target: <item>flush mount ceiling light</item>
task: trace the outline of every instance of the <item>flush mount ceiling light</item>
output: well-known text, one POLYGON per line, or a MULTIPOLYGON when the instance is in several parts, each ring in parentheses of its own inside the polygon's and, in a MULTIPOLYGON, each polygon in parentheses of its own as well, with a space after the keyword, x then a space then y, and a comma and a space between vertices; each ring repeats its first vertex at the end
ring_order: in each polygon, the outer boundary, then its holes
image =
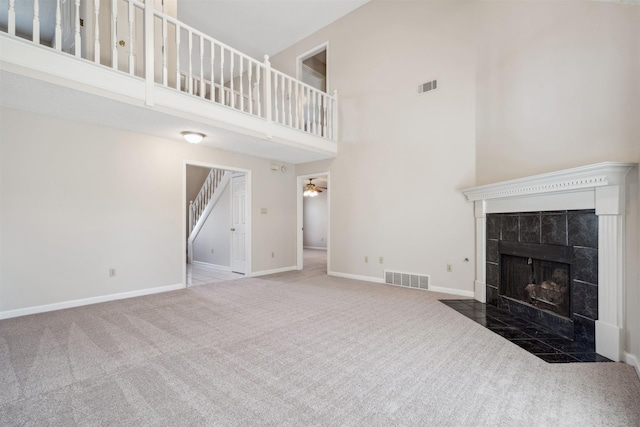
POLYGON ((196 144, 200 142, 204 139, 205 135, 201 133, 189 131, 185 131, 181 133, 187 142, 191 143, 196 144))

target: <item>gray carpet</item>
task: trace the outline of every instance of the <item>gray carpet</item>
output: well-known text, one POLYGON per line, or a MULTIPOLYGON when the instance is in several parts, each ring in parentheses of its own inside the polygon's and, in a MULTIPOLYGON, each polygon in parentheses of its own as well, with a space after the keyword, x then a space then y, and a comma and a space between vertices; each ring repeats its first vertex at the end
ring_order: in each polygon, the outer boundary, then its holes
POLYGON ((640 426, 640 381, 631 367, 622 363, 548 364, 437 301, 447 295, 325 276, 322 256, 309 257, 303 271, 205 285, 179 291, 0 321, 0 425, 310 425, 547 426, 640 426))

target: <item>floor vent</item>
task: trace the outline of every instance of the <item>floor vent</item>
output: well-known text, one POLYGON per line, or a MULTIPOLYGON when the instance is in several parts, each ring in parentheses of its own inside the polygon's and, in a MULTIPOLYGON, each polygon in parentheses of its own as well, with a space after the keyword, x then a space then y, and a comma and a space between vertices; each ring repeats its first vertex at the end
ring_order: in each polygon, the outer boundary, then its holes
POLYGON ((388 284, 406 287, 410 288, 423 289, 429 289, 430 276, 426 275, 420 275, 408 273, 394 272, 385 270, 384 275, 385 283, 388 284))
POLYGON ((422 93, 430 91, 437 89, 437 80, 433 80, 419 85, 418 88, 418 93, 422 93))

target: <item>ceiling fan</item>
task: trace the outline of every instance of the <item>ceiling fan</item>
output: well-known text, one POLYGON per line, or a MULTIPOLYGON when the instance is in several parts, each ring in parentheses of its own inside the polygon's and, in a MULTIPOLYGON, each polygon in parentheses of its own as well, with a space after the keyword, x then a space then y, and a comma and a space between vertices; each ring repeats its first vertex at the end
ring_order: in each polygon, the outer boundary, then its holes
POLYGON ((325 187, 319 187, 314 184, 313 184, 312 180, 316 178, 310 178, 308 183, 303 187, 303 196, 308 197, 314 197, 318 196, 318 194, 322 192, 322 189, 328 189, 325 187))

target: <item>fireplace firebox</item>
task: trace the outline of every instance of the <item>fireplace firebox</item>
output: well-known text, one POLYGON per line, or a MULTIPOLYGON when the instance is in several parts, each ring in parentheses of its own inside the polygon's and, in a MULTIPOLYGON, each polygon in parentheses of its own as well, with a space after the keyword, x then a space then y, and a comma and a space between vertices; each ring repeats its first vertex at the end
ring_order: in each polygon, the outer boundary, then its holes
POLYGON ((570 271, 569 264, 541 260, 532 258, 502 255, 501 259, 502 271, 503 295, 528 304, 535 307, 569 318, 570 296, 569 290, 570 286, 570 271))

